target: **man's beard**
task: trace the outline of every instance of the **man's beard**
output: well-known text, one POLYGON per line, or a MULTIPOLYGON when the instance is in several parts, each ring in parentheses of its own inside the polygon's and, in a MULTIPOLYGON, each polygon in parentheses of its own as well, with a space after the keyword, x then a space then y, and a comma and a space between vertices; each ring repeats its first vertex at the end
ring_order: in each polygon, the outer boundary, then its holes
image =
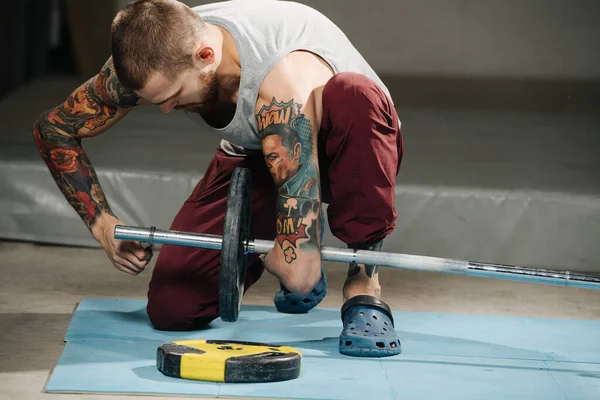
POLYGON ((214 109, 218 102, 220 89, 219 83, 215 71, 209 72, 202 72, 198 74, 198 78, 203 88, 204 86, 204 91, 199 102, 190 103, 176 106, 175 109, 180 110, 200 113, 214 109))

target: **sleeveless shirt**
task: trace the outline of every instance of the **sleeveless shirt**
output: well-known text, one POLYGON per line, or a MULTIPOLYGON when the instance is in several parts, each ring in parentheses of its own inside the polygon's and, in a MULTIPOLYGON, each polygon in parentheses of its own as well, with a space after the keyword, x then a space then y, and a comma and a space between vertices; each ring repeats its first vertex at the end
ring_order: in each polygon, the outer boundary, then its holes
POLYGON ((221 148, 228 153, 234 155, 244 155, 245 149, 258 150, 262 148, 261 141, 257 133, 255 106, 261 84, 273 67, 288 53, 299 50, 309 51, 321 57, 331 68, 335 74, 342 72, 353 72, 363 74, 375 82, 391 98, 389 91, 374 71, 346 36, 332 21, 316 10, 308 6, 290 1, 268 0, 234 0, 203 5, 191 8, 207 23, 222 27, 231 34, 238 51, 241 65, 240 85, 234 117, 228 125, 222 128, 215 128, 206 123, 198 113, 186 112, 187 116, 204 129, 222 138, 221 148))

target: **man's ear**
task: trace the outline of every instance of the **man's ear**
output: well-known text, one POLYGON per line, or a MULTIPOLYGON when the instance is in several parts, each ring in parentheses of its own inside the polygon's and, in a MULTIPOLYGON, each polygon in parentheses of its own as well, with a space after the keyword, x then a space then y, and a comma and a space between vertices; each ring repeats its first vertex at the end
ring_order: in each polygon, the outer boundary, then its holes
POLYGON ((212 64, 215 60, 215 51, 213 47, 207 45, 201 41, 196 44, 194 48, 194 61, 199 62, 206 65, 212 64))

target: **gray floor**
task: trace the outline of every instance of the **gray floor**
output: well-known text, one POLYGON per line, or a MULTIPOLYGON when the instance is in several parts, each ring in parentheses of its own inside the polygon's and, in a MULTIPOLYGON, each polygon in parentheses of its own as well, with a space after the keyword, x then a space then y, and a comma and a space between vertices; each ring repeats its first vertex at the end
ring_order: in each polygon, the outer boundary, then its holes
MULTIPOLYGON (((73 311, 79 301, 85 297, 144 298, 153 262, 148 271, 137 277, 131 277, 112 268, 103 250, 39 245, 17 242, 0 242, 0 336, 2 343, 0 354, 0 400, 11 399, 27 400, 43 398, 72 400, 79 399, 152 399, 157 397, 97 395, 53 395, 43 393, 44 386, 63 349, 63 339, 73 311)), ((485 279, 386 269, 381 272, 384 299, 396 310, 443 312, 475 314, 525 316, 576 319, 600 319, 600 291, 595 291, 485 279)), ((341 305, 341 289, 345 272, 344 266, 326 264, 331 289, 322 307, 337 307, 341 305)), ((248 304, 271 304, 271 297, 278 283, 267 273, 249 292, 244 301, 248 304)))

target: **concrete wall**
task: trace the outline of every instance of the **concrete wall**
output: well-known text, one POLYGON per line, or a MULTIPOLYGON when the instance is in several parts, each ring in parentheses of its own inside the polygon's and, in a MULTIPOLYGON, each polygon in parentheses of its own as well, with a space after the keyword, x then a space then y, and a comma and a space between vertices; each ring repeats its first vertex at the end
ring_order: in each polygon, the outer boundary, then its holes
MULTIPOLYGON (((341 27, 356 46, 379 73, 387 75, 519 79, 600 80, 600 1, 596 0, 374 0, 367 2, 360 0, 300 0, 321 11, 341 27)), ((183 0, 190 6, 209 3, 201 0, 183 0)), ((124 6, 129 0, 117 0, 118 7, 124 6)))

